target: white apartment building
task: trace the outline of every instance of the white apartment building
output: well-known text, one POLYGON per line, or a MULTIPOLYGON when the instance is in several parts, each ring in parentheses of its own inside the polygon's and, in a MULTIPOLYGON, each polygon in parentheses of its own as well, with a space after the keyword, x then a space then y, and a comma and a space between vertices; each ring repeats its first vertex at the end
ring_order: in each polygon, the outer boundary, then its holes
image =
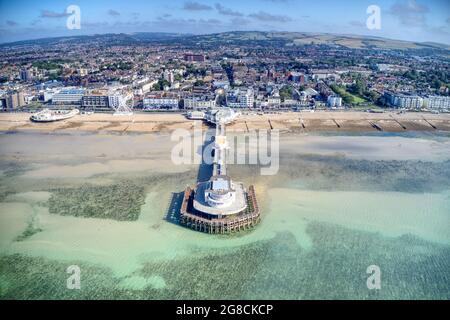
POLYGON ((338 95, 330 95, 327 100, 327 104, 330 108, 341 107, 342 105, 342 98, 338 95))
POLYGON ((412 109, 418 109, 422 108, 423 104, 423 98, 419 96, 399 96, 396 101, 396 105, 401 108, 412 109))
POLYGON ((409 95, 387 92, 385 92, 384 96, 385 96, 387 104, 391 106, 399 108, 414 109, 418 109, 422 108, 424 104, 424 100, 422 97, 415 95, 409 95))
POLYGON ((228 95, 227 100, 227 106, 233 108, 253 108, 255 100, 254 95, 254 90, 252 89, 247 89, 246 91, 238 90, 234 92, 230 95, 228 95))
POLYGON ((450 97, 448 96, 429 96, 424 99, 424 106, 430 109, 450 109, 450 97))
POLYGON ((165 71, 163 76, 165 80, 169 82, 171 85, 174 81, 174 74, 172 70, 167 70, 165 71))
POLYGON ((133 99, 133 95, 129 94, 118 94, 116 93, 112 95, 108 95, 108 103, 110 108, 112 108, 116 109, 121 106, 129 105, 130 103, 133 99))
POLYGON ((401 108, 412 109, 418 109, 422 108, 423 104, 423 98, 418 96, 397 96, 394 100, 394 106, 401 108))
POLYGON ((267 102, 267 106, 270 107, 279 107, 281 104, 281 97, 278 95, 274 95, 269 97, 268 96, 267 102))
POLYGON ((161 98, 145 98, 143 102, 143 106, 145 110, 170 109, 175 110, 179 108, 179 101, 181 101, 177 98, 169 98, 163 97, 161 98))
POLYGON ((43 98, 44 102, 47 102, 53 99, 53 97, 57 91, 56 90, 48 89, 43 92, 43 98))
POLYGON ((216 107, 216 100, 214 99, 204 99, 200 97, 190 97, 192 98, 188 98, 184 99, 184 108, 187 109, 199 110, 200 109, 207 109, 216 107))

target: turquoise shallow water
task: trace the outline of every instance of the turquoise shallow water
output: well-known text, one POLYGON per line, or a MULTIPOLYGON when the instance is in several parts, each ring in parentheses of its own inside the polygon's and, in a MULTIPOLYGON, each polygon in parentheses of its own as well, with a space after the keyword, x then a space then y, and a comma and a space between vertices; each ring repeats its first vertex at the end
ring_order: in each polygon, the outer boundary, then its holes
POLYGON ((166 216, 173 192, 180 192, 197 178, 197 165, 177 167, 170 163, 171 137, 160 135, 74 135, 17 135, 0 135, 0 298, 5 299, 218 299, 450 299, 450 139, 444 135, 375 136, 355 135, 288 136, 281 139, 280 170, 276 176, 261 176, 257 166, 230 166, 230 175, 256 187, 263 212, 263 221, 254 231, 234 236, 211 236, 190 231, 168 221, 166 216), (376 264, 382 270, 382 289, 375 291, 366 289, 367 267, 376 264), (77 264, 81 270, 81 290, 68 290, 66 267, 77 264), (143 203, 138 217, 127 215, 127 190, 133 190, 143 203), (67 194, 84 204, 74 208, 75 201, 58 201, 54 195, 64 198, 67 194), (101 214, 114 207, 121 208, 108 219, 101 214), (95 188, 96 199, 86 196, 95 188), (77 215, 75 210, 83 210, 83 215, 77 215))

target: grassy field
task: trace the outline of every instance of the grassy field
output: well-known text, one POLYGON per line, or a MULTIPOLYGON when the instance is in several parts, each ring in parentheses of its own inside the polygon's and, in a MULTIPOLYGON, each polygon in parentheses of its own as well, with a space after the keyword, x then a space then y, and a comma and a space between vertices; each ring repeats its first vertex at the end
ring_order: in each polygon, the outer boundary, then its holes
POLYGON ((336 86, 332 86, 333 91, 338 94, 343 98, 344 102, 349 104, 356 105, 367 102, 364 98, 357 96, 348 92, 345 88, 336 86))
POLYGON ((377 110, 381 111, 385 110, 381 107, 371 103, 367 104, 361 105, 355 105, 351 107, 352 110, 357 111, 365 111, 370 109, 371 110, 377 110))

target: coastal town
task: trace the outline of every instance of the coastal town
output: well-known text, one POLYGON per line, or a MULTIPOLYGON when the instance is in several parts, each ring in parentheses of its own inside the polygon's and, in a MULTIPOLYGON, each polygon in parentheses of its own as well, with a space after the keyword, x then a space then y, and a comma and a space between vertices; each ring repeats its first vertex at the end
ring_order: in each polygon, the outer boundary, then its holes
POLYGON ((218 107, 228 107, 246 112, 253 111, 265 113, 325 110, 330 111, 361 111, 382 112, 386 110, 437 113, 450 112, 449 64, 447 50, 438 48, 421 49, 371 48, 352 48, 352 45, 310 41, 295 45, 281 44, 275 34, 268 40, 253 40, 265 34, 237 33, 217 34, 213 39, 207 38, 171 35, 137 34, 133 37, 126 35, 107 35, 68 39, 54 39, 48 42, 31 41, 3 45, 0 51, 0 109, 7 112, 36 112, 46 109, 79 109, 82 114, 99 113, 182 112, 194 110, 200 111, 218 107), (248 41, 238 41, 245 36, 248 41))
MULTIPOLYGON (((342 301, 348 315, 348 301, 450 301, 450 0, 311 1, 287 0, 160 0, 0 1, 0 301, 90 301, 141 300, 148 316, 214 318, 223 316, 289 318, 311 305, 314 316, 329 308, 317 308, 315 301, 342 301)), ((416 312, 411 302, 402 311, 416 312)), ((14 315, 24 309, 13 305, 14 315)))

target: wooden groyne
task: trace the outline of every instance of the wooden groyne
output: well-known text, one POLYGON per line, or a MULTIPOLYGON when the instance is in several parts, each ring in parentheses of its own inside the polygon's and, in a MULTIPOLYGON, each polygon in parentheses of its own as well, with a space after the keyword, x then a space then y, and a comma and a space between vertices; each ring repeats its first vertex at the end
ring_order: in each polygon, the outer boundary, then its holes
POLYGON ((339 123, 334 119, 332 119, 335 124, 337 127, 338 128, 340 129, 341 127, 339 123))
POLYGON ((369 120, 368 121, 373 128, 379 131, 383 131, 383 128, 374 122, 373 122, 369 120))
POLYGON ((437 130, 437 127, 434 125, 428 120, 424 117, 422 117, 425 122, 429 125, 435 130, 437 130))
POLYGON ((402 127, 403 130, 407 130, 407 128, 395 118, 391 115, 389 116, 401 127, 402 127))

